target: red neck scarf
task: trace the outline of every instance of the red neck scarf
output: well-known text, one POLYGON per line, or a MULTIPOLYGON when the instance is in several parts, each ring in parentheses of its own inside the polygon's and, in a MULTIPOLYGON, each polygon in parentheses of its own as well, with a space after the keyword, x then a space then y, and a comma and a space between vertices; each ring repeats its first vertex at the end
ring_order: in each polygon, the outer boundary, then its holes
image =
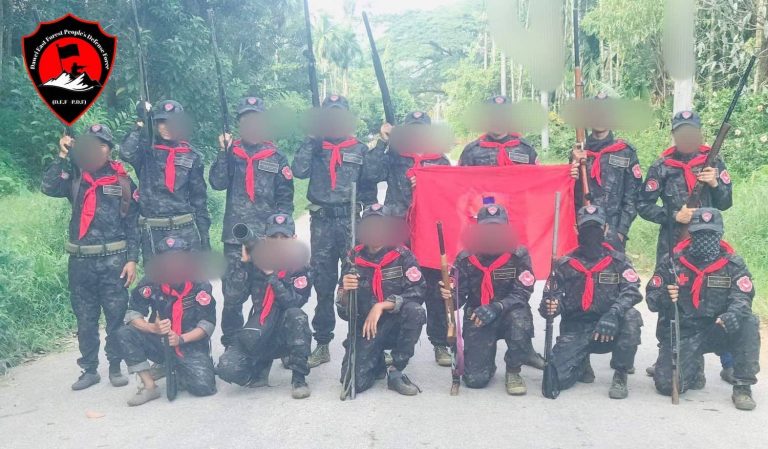
POLYGON ((485 148, 493 148, 497 150, 497 166, 506 166, 515 165, 516 163, 509 158, 508 149, 519 146, 521 142, 518 134, 509 134, 512 138, 503 142, 499 142, 488 140, 489 136, 486 134, 480 137, 479 146, 485 148))
POLYGON ((399 153, 399 155, 405 158, 413 159, 413 164, 411 168, 406 171, 406 176, 410 178, 413 176, 413 170, 422 166, 422 161, 427 161, 440 160, 443 156, 439 154, 432 154, 410 153, 399 153))
POLYGON ((596 180, 598 185, 602 186, 601 169, 601 157, 606 154, 618 152, 626 148, 627 146, 625 142, 621 140, 617 140, 616 142, 606 147, 599 151, 585 151, 587 157, 595 158, 593 159, 591 171, 591 177, 596 180))
MULTIPOLYGON (((262 304, 262 310, 259 322, 263 325, 271 312, 274 302, 274 290, 271 284, 267 283, 267 285, 264 296, 262 304)), ((280 271, 277 278, 282 279, 286 277, 286 271, 280 271)))
POLYGON ((164 145, 157 144, 153 145, 155 149, 168 152, 168 155, 166 159, 165 172, 165 184, 169 191, 173 193, 175 189, 175 157, 177 153, 188 153, 191 151, 186 141, 180 141, 180 146, 173 147, 164 145))
POLYGON ((249 156, 241 146, 241 141, 238 140, 233 143, 232 151, 234 155, 246 161, 245 180, 245 188, 251 202, 254 203, 255 193, 255 175, 253 167, 254 161, 263 160, 275 154, 277 150, 272 146, 272 142, 267 142, 263 143, 268 147, 254 154, 249 156))
MULTIPOLYGON (((664 164, 667 166, 682 169, 689 195, 692 192, 697 180, 696 176, 693 172, 693 168, 701 165, 705 163, 707 158, 707 154, 710 150, 710 147, 702 145, 700 148, 700 154, 692 158, 690 161, 686 162, 670 158, 664 159, 664 164)), ((661 156, 671 156, 676 152, 676 147, 671 147, 663 152, 661 156)))
POLYGON ((114 161, 110 161, 110 165, 116 174, 103 177, 94 180, 91 174, 87 172, 82 172, 82 180, 89 184, 88 188, 84 191, 83 201, 80 218, 79 234, 78 239, 82 239, 87 233, 95 215, 97 204, 97 195, 96 191, 99 187, 118 183, 118 178, 128 176, 121 163, 114 161))
POLYGON ((505 253, 501 255, 487 267, 483 266, 475 255, 470 256, 468 259, 470 263, 483 273, 483 276, 481 286, 481 305, 488 305, 495 295, 492 279, 492 272, 507 263, 511 257, 511 253, 505 253))
POLYGON ((331 182, 331 189, 335 191, 337 175, 336 171, 338 166, 341 166, 343 162, 341 152, 341 150, 356 145, 358 142, 356 138, 350 136, 350 138, 337 144, 334 144, 328 141, 323 141, 322 144, 323 149, 332 151, 329 165, 329 169, 331 182))
POLYGON ((588 311, 592 304, 594 292, 594 279, 593 275, 600 272, 609 266, 613 260, 612 256, 608 255, 595 264, 591 269, 587 269, 581 262, 574 258, 569 259, 570 266, 579 272, 585 274, 585 282, 584 291, 582 297, 582 311, 588 311))
MULTIPOLYGON (((397 250, 391 250, 383 256, 378 264, 374 263, 362 258, 360 255, 356 256, 355 261, 356 265, 363 267, 373 268, 374 272, 372 282, 372 288, 378 302, 384 302, 383 285, 383 278, 382 269, 399 258, 400 254, 397 250)), ((359 252, 362 248, 362 246, 357 246, 354 251, 359 252)))
MULTIPOLYGON (((183 305, 183 298, 187 296, 192 290, 193 284, 191 281, 186 281, 182 292, 179 292, 174 289, 168 284, 162 284, 161 287, 163 294, 174 297, 174 301, 172 305, 171 328, 174 333, 180 336, 182 335, 183 305)), ((180 347, 176 345, 175 352, 179 357, 183 357, 180 347)))
POLYGON ((687 260, 685 256, 681 256, 679 259, 680 263, 695 273, 695 278, 691 287, 692 295, 692 300, 693 306, 697 309, 699 308, 701 291, 704 279, 706 275, 716 272, 726 266, 730 259, 723 257, 717 260, 713 263, 702 270, 697 267, 687 260))

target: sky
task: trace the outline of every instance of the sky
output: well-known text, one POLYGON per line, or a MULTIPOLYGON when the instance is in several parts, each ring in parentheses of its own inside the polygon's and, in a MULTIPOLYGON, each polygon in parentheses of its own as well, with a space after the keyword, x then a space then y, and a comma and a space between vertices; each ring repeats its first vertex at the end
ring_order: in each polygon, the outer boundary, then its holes
MULTIPOLYGON (((443 5, 454 3, 458 0, 357 0, 357 12, 359 14, 363 10, 372 14, 378 13, 383 14, 399 13, 404 11, 416 9, 427 10, 431 10, 443 5)), ((343 15, 343 0, 309 0, 310 9, 314 12, 326 11, 333 16, 339 16, 343 15)))

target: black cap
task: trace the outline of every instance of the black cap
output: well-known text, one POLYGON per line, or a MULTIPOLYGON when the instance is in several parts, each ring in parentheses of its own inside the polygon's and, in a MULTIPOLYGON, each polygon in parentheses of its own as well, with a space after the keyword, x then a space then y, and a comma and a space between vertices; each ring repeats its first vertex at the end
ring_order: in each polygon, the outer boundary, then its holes
POLYGON ((173 100, 166 100, 159 103, 157 107, 153 107, 154 115, 153 113, 153 118, 159 120, 164 120, 169 119, 171 115, 183 113, 184 109, 181 104, 173 100))
POLYGON ((342 96, 336 94, 332 94, 327 97, 322 103, 322 109, 331 109, 335 108, 342 109, 348 111, 349 109, 349 104, 346 98, 342 96))
POLYGON ((291 237, 295 235, 295 224, 293 218, 287 214, 273 214, 268 219, 265 233, 269 238, 278 234, 282 234, 288 237, 291 237))
POLYGON ((113 136, 110 128, 105 125, 99 124, 93 124, 86 130, 85 135, 89 135, 94 136, 110 146, 110 148, 114 146, 113 140, 113 136))
POLYGON ((410 113, 405 117, 403 121, 403 125, 431 125, 431 119, 427 113, 419 111, 415 111, 410 113))
POLYGON ((674 115, 672 122, 672 129, 673 131, 677 129, 682 126, 687 125, 692 126, 699 129, 701 128, 701 119, 695 112, 686 110, 687 111, 681 111, 674 115))
POLYGON ((192 247, 190 242, 182 238, 177 237, 173 236, 168 236, 160 241, 155 247, 158 253, 166 253, 178 251, 189 251, 192 247))
POLYGON ((706 208, 698 208, 694 210, 688 229, 690 233, 707 230, 714 231, 722 234, 724 231, 723 219, 721 213, 718 209, 705 207, 706 208))
POLYGON ((372 216, 389 217, 393 216, 393 210, 388 206, 383 205, 378 203, 374 203, 363 210, 362 215, 362 220, 372 216))
POLYGON ((582 226, 588 223, 594 222, 601 226, 606 225, 606 218, 604 210, 598 206, 591 205, 580 208, 577 214, 577 226, 581 227, 582 226))
POLYGON ((496 95, 487 99, 485 103, 493 105, 498 105, 511 104, 512 102, 509 97, 502 95, 496 95))
POLYGON ((477 212, 477 224, 507 224, 509 223, 507 211, 503 206, 496 204, 486 204, 477 212))
POLYGON ((265 111, 265 106, 264 101, 260 98, 253 96, 248 96, 243 98, 242 98, 238 104, 237 113, 238 118, 246 113, 253 112, 260 113, 265 111))

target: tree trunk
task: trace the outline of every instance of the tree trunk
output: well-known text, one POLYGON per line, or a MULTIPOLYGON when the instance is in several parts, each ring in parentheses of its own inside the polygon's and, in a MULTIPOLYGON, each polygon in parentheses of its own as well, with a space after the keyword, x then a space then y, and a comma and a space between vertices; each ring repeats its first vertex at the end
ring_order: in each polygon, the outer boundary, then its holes
MULTIPOLYGON (((541 141, 542 149, 546 151, 549 147, 549 135, 548 120, 541 132, 541 141)), ((545 111, 547 111, 547 117, 549 112, 549 96, 547 92, 542 91, 540 94, 540 98, 541 104, 545 111)))
POLYGON ((756 93, 761 89, 761 85, 763 81, 763 76, 767 70, 767 63, 766 58, 763 54, 766 50, 765 28, 766 22, 766 0, 755 0, 756 6, 756 27, 755 40, 759 57, 756 71, 754 76, 753 89, 756 93))
POLYGON ((510 98, 512 102, 516 101, 516 93, 515 89, 516 83, 514 67, 514 61, 510 60, 509 68, 510 72, 510 98))
POLYGON ((693 78, 682 80, 675 80, 674 85, 674 94, 673 115, 681 111, 692 110, 693 106, 693 97, 694 87, 693 78))
POLYGON ((349 94, 349 86, 348 77, 349 69, 343 69, 342 74, 342 81, 343 87, 342 86, 343 94, 346 98, 349 94))
POLYGON ((500 60, 500 94, 506 97, 507 93, 507 68, 506 55, 501 51, 500 60))
POLYGON ((5 56, 4 52, 5 46, 5 40, 4 42, 6 24, 5 17, 5 0, 0 0, 0 85, 2 85, 4 68, 5 64, 5 56))
POLYGON ((484 70, 488 70, 488 33, 485 31, 483 31, 483 66, 484 70))
POLYGON ((495 41, 492 40, 491 51, 491 65, 494 65, 496 61, 496 46, 495 41))

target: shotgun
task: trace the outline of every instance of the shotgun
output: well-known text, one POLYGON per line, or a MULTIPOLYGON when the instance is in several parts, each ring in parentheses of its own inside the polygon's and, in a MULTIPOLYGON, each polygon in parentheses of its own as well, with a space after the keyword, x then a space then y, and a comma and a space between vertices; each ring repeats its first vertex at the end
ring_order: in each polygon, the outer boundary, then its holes
POLYGON ((373 36, 368 18, 367 13, 363 12, 362 15, 372 53, 372 57, 375 73, 381 94, 386 122, 391 125, 395 125, 395 114, 389 90, 375 41, 373 36))
MULTIPOLYGON (((542 387, 542 393, 544 397, 551 399, 555 399, 559 396, 560 390, 558 374, 556 368, 552 363, 553 330, 554 316, 547 314, 546 320, 545 341, 545 364, 543 372, 542 387)), ((550 279, 553 279, 557 254, 559 223, 559 213, 561 196, 560 192, 556 192, 555 199, 555 212, 553 230, 550 279)), ((544 294, 547 294, 546 289, 544 294)))
MULTIPOLYGON (((342 402, 348 398, 354 400, 356 397, 356 344, 357 338, 358 316, 357 289, 345 293, 348 295, 348 313, 349 317, 347 338, 349 347, 349 354, 346 368, 343 379, 341 397, 342 402)), ((351 255, 356 242, 356 223, 358 218, 357 207, 357 183, 352 181, 351 188, 351 242, 350 251, 348 251, 348 263, 351 268, 349 274, 358 275, 357 270, 351 255)))
MULTIPOLYGON (((457 331, 455 313, 455 305, 452 297, 451 300, 445 301, 445 305, 447 321, 447 342, 450 346, 452 351, 452 378, 451 395, 454 396, 458 395, 460 386, 460 376, 457 368, 457 331)), ((441 279, 444 286, 450 290, 451 284, 449 273, 449 268, 446 255, 442 221, 436 223, 441 265, 441 279)))

